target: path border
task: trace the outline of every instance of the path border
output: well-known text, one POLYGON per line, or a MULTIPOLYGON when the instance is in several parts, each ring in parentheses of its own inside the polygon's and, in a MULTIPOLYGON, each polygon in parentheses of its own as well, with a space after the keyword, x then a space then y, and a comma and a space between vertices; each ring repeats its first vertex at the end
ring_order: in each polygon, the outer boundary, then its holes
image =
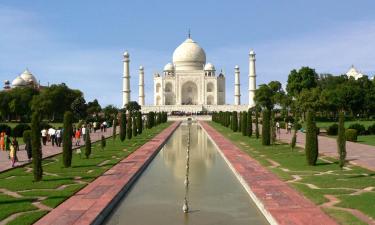
POLYGON ((179 126, 181 122, 174 122, 160 133, 139 148, 127 157, 115 165, 110 169, 90 183, 85 187, 65 201, 35 223, 37 225, 77 225, 102 224, 106 218, 117 205, 118 203, 132 186, 137 179, 144 171, 174 132, 179 126))
POLYGON ((327 225, 336 225, 339 224, 326 214, 317 206, 294 189, 280 179, 266 168, 262 166, 259 162, 252 158, 206 122, 199 120, 199 125, 203 128, 233 172, 265 217, 271 225, 277 224, 284 225, 313 225, 317 223, 327 225))

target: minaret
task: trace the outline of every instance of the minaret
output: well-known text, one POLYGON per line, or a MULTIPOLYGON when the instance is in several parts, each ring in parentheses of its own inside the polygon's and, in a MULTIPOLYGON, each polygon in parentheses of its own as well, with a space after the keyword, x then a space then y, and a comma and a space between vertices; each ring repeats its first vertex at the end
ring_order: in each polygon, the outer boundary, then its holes
POLYGON ((256 86, 256 74, 255 61, 256 61, 255 57, 255 53, 252 49, 249 54, 249 92, 249 107, 251 107, 255 106, 255 101, 254 101, 256 86))
POLYGON ((142 66, 140 66, 139 71, 139 95, 138 102, 140 106, 143 106, 145 103, 144 85, 144 67, 142 66))
POLYGON ((239 105, 241 104, 240 101, 240 95, 241 97, 240 90, 240 70, 238 65, 236 65, 235 68, 235 81, 234 86, 235 84, 234 90, 235 94, 234 92, 234 103, 235 105, 239 105))
POLYGON ((130 102, 130 79, 129 64, 130 60, 129 57, 129 53, 126 51, 123 56, 124 56, 123 63, 124 63, 123 74, 123 102, 122 106, 125 107, 126 104, 130 102))

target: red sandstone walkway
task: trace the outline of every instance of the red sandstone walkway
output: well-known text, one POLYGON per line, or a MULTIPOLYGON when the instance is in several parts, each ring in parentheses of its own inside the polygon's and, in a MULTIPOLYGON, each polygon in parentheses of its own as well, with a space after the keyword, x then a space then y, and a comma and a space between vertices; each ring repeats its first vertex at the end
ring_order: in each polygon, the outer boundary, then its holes
POLYGON ((276 176, 260 165, 257 161, 253 159, 247 154, 242 151, 221 134, 205 122, 199 122, 218 147, 242 182, 250 193, 250 195, 254 194, 257 204, 272 224, 289 225, 317 225, 315 224, 329 225, 338 224, 328 216, 310 201, 302 196, 296 191, 290 187, 276 176))
POLYGON ((129 188, 136 177, 140 175, 143 170, 153 158, 178 126, 180 122, 175 122, 155 137, 135 151, 135 152, 117 164, 109 170, 59 206, 35 223, 37 225, 88 225, 93 223, 100 224, 110 209, 107 208, 107 205, 112 202, 120 199, 122 194, 129 188))
MULTIPOLYGON (((42 146, 42 148, 43 158, 50 157, 54 155, 58 154, 62 152, 62 147, 52 146, 51 142, 48 142, 46 146, 42 146)), ((8 157, 9 152, 5 151, 0 151, 0 172, 2 172, 6 170, 11 169, 11 163, 8 157)), ((24 146, 20 146, 20 151, 17 152, 17 156, 19 160, 20 161, 16 163, 16 166, 21 166, 25 164, 29 163, 25 149, 24 151, 24 146)), ((100 140, 102 135, 106 137, 108 137, 112 135, 112 128, 108 128, 105 132, 100 132, 100 130, 94 133, 91 133, 90 138, 91 136, 91 141, 94 142, 100 140)), ((81 137, 81 148, 84 143, 84 142, 81 137)), ((79 148, 74 146, 73 145, 73 149, 79 148)))
MULTIPOLYGON (((347 158, 352 164, 360 166, 375 171, 375 146, 373 146, 352 142, 347 142, 346 149, 347 147, 347 158)), ((319 153, 332 157, 336 158, 338 157, 336 139, 328 137, 322 136, 318 136, 319 146, 319 153)), ((281 129, 281 133, 277 135, 277 138, 283 142, 290 143, 292 138, 292 134, 287 134, 285 129, 281 129)), ((301 132, 297 132, 297 146, 304 148, 305 146, 305 134, 301 132)))

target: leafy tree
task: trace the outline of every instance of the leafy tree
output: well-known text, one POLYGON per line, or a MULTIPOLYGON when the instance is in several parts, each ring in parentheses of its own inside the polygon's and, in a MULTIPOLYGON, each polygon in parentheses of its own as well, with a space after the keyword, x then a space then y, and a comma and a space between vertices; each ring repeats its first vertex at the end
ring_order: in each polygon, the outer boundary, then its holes
MULTIPOLYGON (((136 116, 134 115, 132 116, 133 126, 132 127, 133 131, 132 132, 134 137, 137 136, 138 132, 137 129, 136 116)), ((135 113, 137 113, 136 111, 135 113)))
POLYGON ((127 121, 126 120, 126 116, 124 112, 121 112, 120 115, 120 140, 123 142, 125 140, 126 136, 126 125, 127 121))
POLYGON ((248 137, 252 136, 253 129, 252 126, 252 111, 250 108, 247 113, 247 125, 248 123, 247 130, 247 136, 250 136, 248 137))
POLYGON ((297 71, 298 70, 292 70, 289 75, 287 83, 286 90, 290 95, 294 97, 298 96, 300 92, 304 89, 309 89, 317 87, 318 83, 318 76, 314 69, 312 69, 308 67, 302 67, 302 68, 297 71))
POLYGON ((234 111, 232 113, 232 121, 231 119, 232 123, 232 130, 233 132, 237 132, 238 128, 238 124, 237 113, 238 112, 234 111))
POLYGON ((136 122, 137 126, 138 132, 140 134, 142 134, 143 126, 142 118, 142 114, 139 110, 137 113, 137 124, 136 122))
POLYGON ((150 129, 153 127, 154 127, 154 112, 149 112, 147 115, 147 128, 150 129))
POLYGON ((311 110, 307 110, 306 125, 306 140, 305 145, 306 157, 308 165, 316 165, 317 160, 319 152, 318 153, 318 148, 317 129, 315 123, 315 115, 314 117, 315 112, 311 110))
POLYGON ((262 112, 262 145, 266 145, 267 146, 271 144, 271 135, 270 133, 271 129, 270 125, 271 113, 269 109, 265 108, 262 112))
POLYGON ((84 135, 86 136, 85 145, 85 155, 87 159, 88 159, 91 154, 91 140, 89 132, 88 134, 84 135))
POLYGON ((117 115, 119 113, 119 109, 116 107, 112 105, 107 105, 106 107, 102 109, 102 111, 104 114, 104 119, 107 120, 113 120, 115 115, 117 115))
POLYGON ((248 134, 249 126, 249 122, 247 121, 248 115, 247 117, 247 113, 245 110, 242 114, 242 123, 241 121, 242 125, 241 127, 242 131, 242 135, 245 136, 249 135, 248 134))
POLYGON ((337 141, 337 146, 339 157, 339 164, 340 168, 343 168, 345 164, 346 156, 346 139, 344 121, 344 113, 340 111, 339 118, 338 134, 337 141))
POLYGON ((141 108, 141 106, 137 103, 139 102, 134 101, 130 101, 125 107, 127 111, 128 111, 132 114, 136 113, 135 112, 140 110, 141 108))
POLYGON ((32 149, 32 153, 33 169, 34 181, 41 181, 43 176, 42 159, 42 150, 40 138, 41 138, 40 130, 41 130, 39 126, 41 119, 40 115, 38 111, 34 111, 32 116, 31 125, 31 135, 32 149))
POLYGON ((76 119, 77 118, 78 120, 85 119, 87 116, 87 106, 84 98, 83 97, 79 97, 74 100, 71 105, 71 109, 76 119))
POLYGON ((260 135, 259 134, 259 114, 258 107, 256 107, 255 110, 255 133, 256 139, 258 139, 260 135))
POLYGON ((271 138, 271 143, 274 144, 276 143, 276 128, 275 124, 276 126, 275 121, 275 112, 273 109, 271 112, 271 131, 270 129, 271 134, 270 132, 271 138))
POLYGON ((162 121, 161 116, 161 112, 158 112, 157 115, 157 124, 161 124, 162 121))
POLYGON ((239 120, 238 126, 238 130, 236 131, 242 132, 242 123, 243 119, 242 116, 242 112, 239 112, 239 118, 238 122, 239 120))
POLYGON ((101 147, 103 151, 106 146, 106 140, 103 134, 101 137, 101 147))
POLYGON ((102 111, 102 109, 97 99, 95 99, 91 102, 88 102, 87 105, 87 114, 90 115, 95 115, 97 119, 98 118, 98 114, 102 111))
POLYGON ((72 131, 73 115, 70 111, 66 111, 64 115, 63 134, 63 163, 64 167, 71 167, 72 157, 72 135, 73 137, 72 131))
POLYGON ((113 129, 112 132, 113 130, 113 136, 112 134, 113 140, 115 140, 117 135, 116 136, 117 122, 117 115, 116 115, 113 121, 113 127, 112 125, 113 129))

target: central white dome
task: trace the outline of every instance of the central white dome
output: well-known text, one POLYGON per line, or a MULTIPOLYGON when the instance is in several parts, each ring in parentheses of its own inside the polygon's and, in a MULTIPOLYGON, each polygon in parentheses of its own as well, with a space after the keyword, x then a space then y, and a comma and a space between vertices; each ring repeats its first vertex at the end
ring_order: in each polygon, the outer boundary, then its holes
POLYGON ((206 55, 203 49, 194 41, 190 38, 188 38, 180 45, 176 48, 173 54, 173 64, 175 64, 175 69, 178 70, 202 70, 206 62, 206 55))

